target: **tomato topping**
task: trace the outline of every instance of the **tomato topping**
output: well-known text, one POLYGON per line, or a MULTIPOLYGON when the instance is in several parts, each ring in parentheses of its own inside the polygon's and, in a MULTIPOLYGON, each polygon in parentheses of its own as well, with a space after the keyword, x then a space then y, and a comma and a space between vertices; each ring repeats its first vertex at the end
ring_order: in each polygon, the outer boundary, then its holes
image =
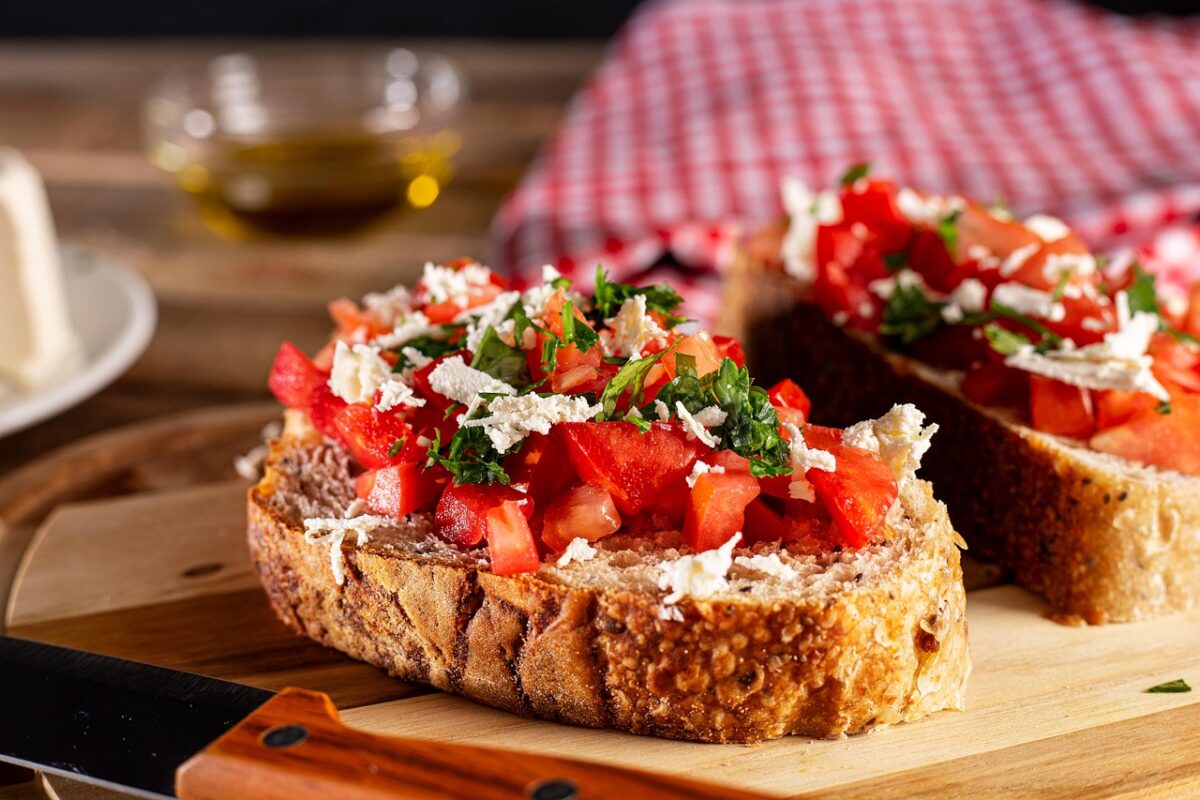
POLYGON ((560 494, 546 506, 543 518, 542 541, 555 552, 563 550, 576 536, 594 542, 617 531, 622 526, 621 517, 611 496, 601 487, 582 483, 560 494))
POLYGON ((1138 410, 1125 422, 1098 433, 1090 439, 1089 444, 1095 450, 1193 475, 1200 475, 1200 395, 1181 395, 1171 400, 1169 413, 1162 413, 1155 407, 1138 410))
POLYGON ((442 538, 461 547, 471 547, 482 541, 487 533, 487 516, 490 511, 506 502, 511 502, 517 505, 525 516, 532 516, 534 503, 531 498, 501 484, 463 484, 447 486, 438 503, 435 514, 435 529, 442 538))
POLYGON ((1092 391, 1095 408, 1097 429, 1103 430, 1125 422, 1141 410, 1155 408, 1160 401, 1145 392, 1111 391, 1092 391))
POLYGON ((948 250, 941 236, 935 230, 925 229, 916 234, 908 257, 910 266, 925 279, 926 284, 936 291, 948 293, 969 275, 970 269, 965 263, 961 264, 957 263, 948 250))
POLYGON ((552 431, 563 447, 580 478, 609 492, 622 514, 636 515, 674 486, 682 485, 697 458, 709 448, 695 440, 689 441, 678 425, 655 423, 643 434, 634 424, 622 422, 584 422, 559 424, 552 431))
POLYGON ((861 223, 875 237, 882 252, 891 253, 902 249, 913 235, 914 226, 899 209, 897 187, 890 181, 872 179, 864 181, 862 186, 856 182, 842 191, 841 200, 845 224, 861 223))
POLYGON ((1078 438, 1088 438, 1096 431, 1096 419, 1091 396, 1088 390, 1073 386, 1040 375, 1030 375, 1030 410, 1031 424, 1035 429, 1052 434, 1078 438))
POLYGON ((974 365, 965 373, 960 387, 963 394, 969 399, 982 405, 995 406, 1023 406, 1028 403, 1029 391, 1029 374, 996 361, 989 361, 974 365))
POLYGON ((416 437, 409 425, 391 412, 380 412, 366 404, 346 404, 334 415, 333 426, 338 434, 337 438, 347 447, 358 462, 369 469, 384 467, 402 462, 420 460, 425 452, 416 444, 416 437))
POLYGON ((806 477, 811 484, 818 502, 828 511, 834 522, 842 544, 851 547, 860 547, 868 543, 883 524, 888 512, 898 496, 898 488, 893 473, 875 454, 858 448, 837 444, 826 449, 835 456, 837 467, 835 472, 813 469, 807 470, 806 477))
POLYGON ((574 469, 560 445, 547 435, 533 433, 527 439, 519 451, 505 459, 503 465, 510 478, 510 486, 519 491, 532 495, 539 504, 543 504, 575 480, 574 469))
POLYGON ((329 302, 328 307, 328 312, 338 328, 338 338, 345 339, 357 336, 369 338, 388 333, 391 329, 391 325, 362 309, 354 302, 347 298, 340 298, 329 302))
POLYGON ((789 531, 789 525, 782 516, 766 505, 761 498, 756 498, 745 507, 743 532, 746 544, 767 541, 779 541, 785 538, 789 531))
POLYGON ((744 509, 760 492, 758 481, 747 473, 728 472, 724 473, 709 472, 697 476, 691 491, 684 522, 684 536, 688 544, 698 551, 713 549, 725 543, 735 533, 744 529, 744 509))
POLYGON ((323 384, 314 391, 311 398, 308 413, 314 427, 324 435, 335 440, 339 434, 335 421, 340 412, 347 407, 346 402, 333 394, 327 386, 323 384))
POLYGON ((506 500, 489 510, 486 515, 486 536, 490 552, 491 570, 496 575, 510 575, 537 571, 541 565, 540 555, 522 505, 522 501, 506 500))
POLYGON ((416 511, 424 510, 433 506, 449 479, 449 474, 437 467, 424 470, 419 462, 407 462, 365 472, 356 479, 356 496, 365 501, 368 510, 373 514, 401 518, 416 511))
MULTIPOLYGON (((1046 291, 1053 290, 1058 282, 1057 275, 1046 275, 1046 267, 1052 256, 1074 254, 1087 254, 1088 250, 1081 240, 1073 234, 1068 235, 1052 242, 1045 243, 1011 275, 1010 279, 1034 288, 1046 291)), ((1080 275, 1073 275, 1070 281, 1074 283, 1089 282, 1087 277, 1080 275)))
POLYGON ((714 335, 712 338, 713 343, 721 359, 728 358, 732 360, 740 367, 745 366, 746 361, 743 347, 739 340, 733 337, 718 335, 714 335))
POLYGON ((800 426, 808 419, 811 409, 811 401, 799 385, 790 379, 784 379, 770 388, 767 393, 772 404, 780 414, 781 422, 791 422, 800 426), (784 419, 784 412, 799 412, 795 414, 788 414, 788 419, 784 419))
POLYGON ((1184 331, 1194 336, 1200 337, 1200 282, 1197 282, 1192 288, 1190 293, 1188 309, 1182 326, 1184 331))
POLYGON ((320 388, 325 387, 329 377, 328 372, 320 370, 299 348, 289 341, 285 341, 281 345, 274 360, 268 380, 268 387, 279 402, 288 408, 306 410, 311 406, 313 395, 320 388))
POLYGON ((985 208, 975 203, 969 203, 955 221, 956 237, 955 260, 967 261, 976 247, 982 248, 1001 260, 1020 248, 1033 244, 1039 244, 1041 240, 1018 221, 1000 219, 985 208))

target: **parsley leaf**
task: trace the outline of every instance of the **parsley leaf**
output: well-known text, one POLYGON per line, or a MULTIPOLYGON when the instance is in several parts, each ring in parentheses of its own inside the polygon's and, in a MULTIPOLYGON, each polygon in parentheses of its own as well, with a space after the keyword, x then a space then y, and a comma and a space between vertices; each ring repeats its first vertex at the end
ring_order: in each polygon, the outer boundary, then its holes
POLYGON ((1066 268, 1060 275, 1052 294, 1052 302, 1056 303, 1061 301, 1065 292, 1066 287, 1072 275, 1072 270, 1066 268))
POLYGON ((983 333, 994 351, 1005 356, 1011 355, 1022 347, 1030 344, 1030 340, 1025 335, 1011 331, 993 322, 987 324, 983 329, 983 333))
POLYGON ((884 263, 889 272, 897 272, 910 266, 907 252, 903 251, 899 251, 894 253, 886 254, 883 257, 884 263))
POLYGON ((563 331, 562 342, 564 346, 568 344, 575 344, 581 352, 588 352, 598 341, 598 335, 588 324, 580 324, 574 315, 574 303, 568 299, 564 304, 562 310, 563 331))
POLYGON ((627 361, 610 380, 600 395, 599 402, 603 407, 599 420, 611 419, 620 397, 628 390, 631 395, 631 406, 635 407, 640 402, 645 380, 649 370, 670 350, 664 350, 649 356, 627 361))
POLYGON ((1192 691, 1192 689, 1183 678, 1154 686, 1146 690, 1146 693, 1186 693, 1192 691))
POLYGON ((903 344, 907 345, 932 334, 942 323, 941 304, 930 300, 917 285, 905 286, 898 282, 895 287, 885 306, 880 332, 883 336, 897 339, 903 344))
POLYGON ((393 372, 400 372, 415 365, 403 352, 404 348, 412 348, 430 358, 437 358, 463 349, 461 342, 451 342, 447 336, 452 337, 463 329, 463 325, 444 325, 442 336, 426 334, 413 338, 394 350, 398 353, 398 360, 393 368, 393 372))
POLYGON ((1134 279, 1126 291, 1131 313, 1144 312, 1159 314, 1155 278, 1143 269, 1139 262, 1135 262, 1130 266, 1134 273, 1134 279))
POLYGON ((959 217, 962 213, 961 209, 955 209, 945 216, 938 220, 936 230, 950 254, 952 255, 956 252, 958 236, 957 221, 959 217))
POLYGON ((1061 337, 1056 334, 1040 322, 1005 305, 992 299, 989 309, 994 318, 1004 318, 1012 321, 1039 334, 1040 338, 1036 346, 1037 352, 1045 352, 1061 345, 1062 341, 1061 337))
POLYGON ((482 427, 462 427, 455 433, 443 455, 440 431, 435 432, 435 437, 427 452, 426 468, 440 463, 454 478, 456 485, 497 483, 508 484, 510 479, 500 462, 503 455, 498 453, 482 427))
POLYGON ((404 447, 407 439, 402 437, 394 440, 388 451, 388 456, 393 458, 397 456, 404 447))
POLYGON ((501 339, 494 327, 489 326, 477 346, 470 366, 519 389, 529 384, 531 379, 528 363, 523 351, 509 345, 501 339))
POLYGON ((846 170, 840 178, 839 182, 842 187, 849 187, 859 180, 869 176, 871 169, 871 162, 861 162, 853 165, 846 170))
POLYGON ((1162 415, 1169 415, 1172 411, 1172 407, 1170 401, 1162 401, 1155 406, 1155 411, 1162 415))
POLYGON ((677 355, 677 376, 659 391, 658 398, 673 410, 679 402, 689 413, 696 413, 710 406, 716 406, 726 413, 725 421, 710 430, 720 439, 719 448, 731 450, 749 459, 751 474, 761 477, 787 474, 791 472, 789 446, 778 432, 779 418, 765 390, 752 383, 747 369, 726 358, 718 369, 701 377, 696 376, 694 364, 677 355))
POLYGON ((665 283, 642 287, 608 281, 606 274, 602 266, 598 266, 595 282, 592 315, 593 319, 607 319, 616 315, 624 301, 640 294, 646 296, 646 306, 648 311, 657 311, 665 316, 667 325, 671 327, 685 321, 685 317, 673 314, 684 300, 672 287, 665 283))

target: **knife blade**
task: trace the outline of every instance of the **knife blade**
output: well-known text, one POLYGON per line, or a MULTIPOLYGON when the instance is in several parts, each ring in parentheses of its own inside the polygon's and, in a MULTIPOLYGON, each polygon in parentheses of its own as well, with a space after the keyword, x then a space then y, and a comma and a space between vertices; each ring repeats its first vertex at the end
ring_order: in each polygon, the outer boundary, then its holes
POLYGON ((585 800, 604 797, 681 798, 752 800, 763 795, 668 776, 569 759, 448 742, 381 736, 343 726, 328 695, 299 688, 272 692, 199 675, 53 645, 0 635, 0 760, 123 791, 138 797, 195 800, 298 800, 334 797, 356 800, 457 797, 502 800, 585 800))

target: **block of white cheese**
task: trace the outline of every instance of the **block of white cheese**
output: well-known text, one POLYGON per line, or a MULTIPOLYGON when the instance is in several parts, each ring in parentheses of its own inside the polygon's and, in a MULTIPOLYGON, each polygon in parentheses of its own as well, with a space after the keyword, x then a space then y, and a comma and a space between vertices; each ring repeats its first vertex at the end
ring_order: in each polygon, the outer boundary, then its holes
POLYGON ((56 380, 80 363, 82 350, 68 313, 57 241, 45 191, 39 174, 15 149, 0 147, 0 396, 13 389, 24 392, 34 390, 56 380))

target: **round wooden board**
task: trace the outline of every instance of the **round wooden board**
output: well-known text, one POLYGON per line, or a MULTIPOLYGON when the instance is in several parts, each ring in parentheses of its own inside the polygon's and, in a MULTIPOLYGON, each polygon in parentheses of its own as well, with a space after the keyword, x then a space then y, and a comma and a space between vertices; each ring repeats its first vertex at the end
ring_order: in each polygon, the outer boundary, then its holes
MULTIPOLYGON (((974 667, 966 713, 942 713, 924 721, 842 741, 781 740, 752 747, 695 745, 529 720, 391 679, 382 672, 291 634, 271 613, 244 549, 244 480, 236 478, 232 459, 258 443, 260 427, 279 416, 275 404, 255 404, 162 418, 93 438, 46 457, 0 482, 0 575, 10 584, 5 622, 11 634, 149 662, 274 689, 293 684, 330 693, 348 724, 379 732, 519 748, 677 774, 783 796, 832 798, 937 796, 1176 797, 1200 794, 1200 719, 1194 694, 1145 694, 1145 688, 1180 676, 1200 684, 1200 613, 1134 625, 1071 629, 1047 621, 1036 598, 1010 585, 975 588, 968 597, 974 667)), ((49 781, 63 800, 112 797, 64 780, 49 781)))

